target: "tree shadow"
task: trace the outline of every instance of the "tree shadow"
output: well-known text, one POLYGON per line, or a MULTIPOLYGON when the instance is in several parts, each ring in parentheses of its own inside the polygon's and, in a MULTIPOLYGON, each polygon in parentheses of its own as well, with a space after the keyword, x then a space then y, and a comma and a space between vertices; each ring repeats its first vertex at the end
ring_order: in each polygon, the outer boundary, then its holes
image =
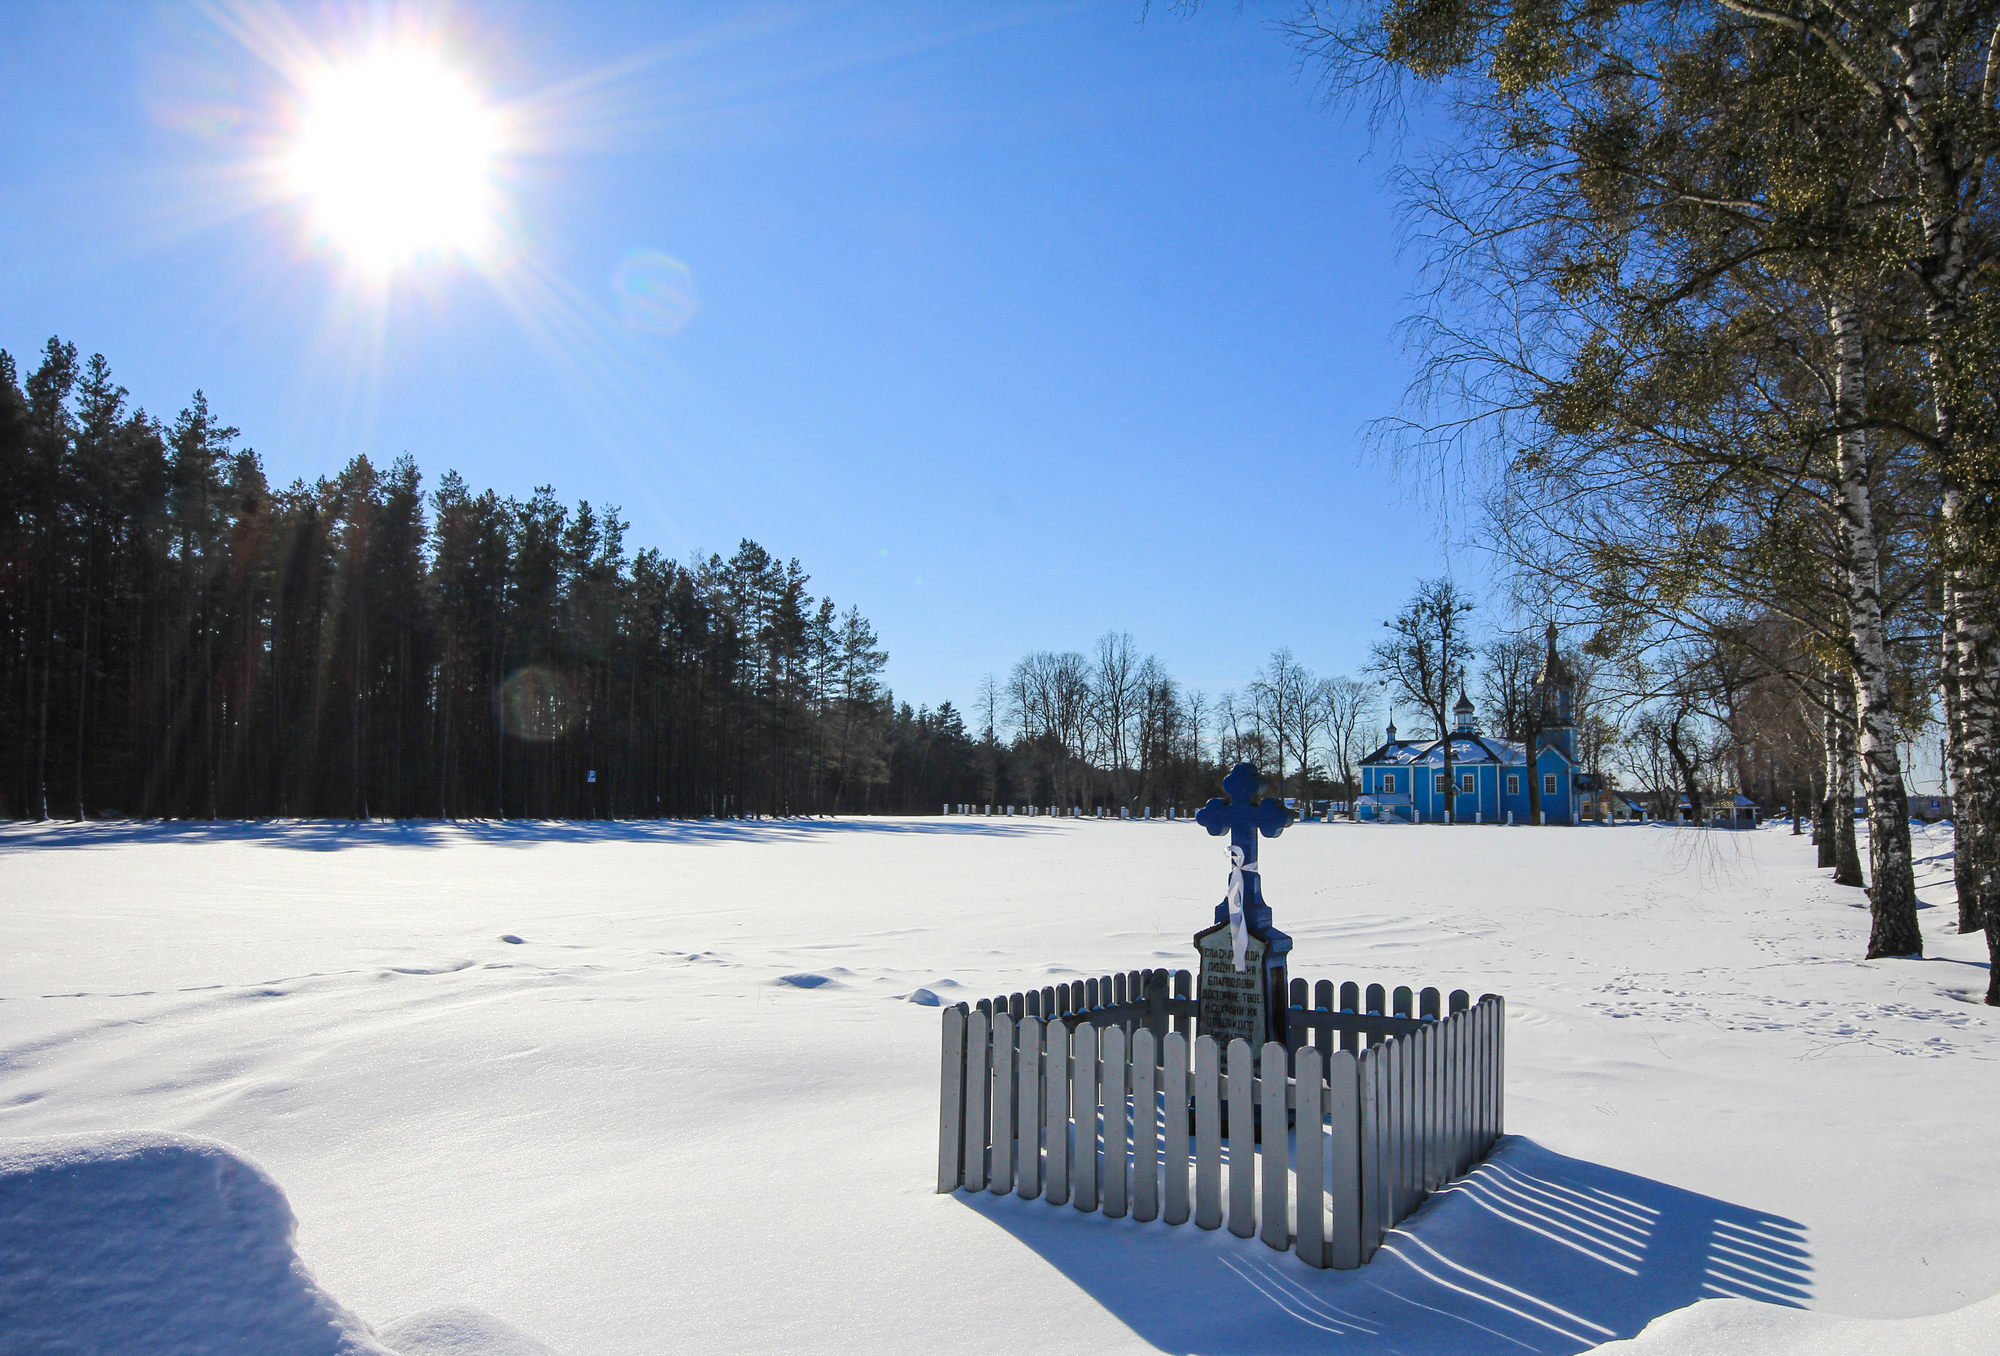
POLYGON ((1368 1266, 1352 1272, 1323 1271, 1225 1231, 1108 1219, 1037 1201, 961 1194, 960 1199, 1025 1244, 1156 1348, 1194 1356, 1272 1356, 1337 1348, 1344 1353, 1492 1356, 1498 1353, 1573 1353, 1636 1334, 1653 1318, 1704 1298, 1737 1297, 1803 1308, 1812 1284, 1803 1224, 1550 1151, 1525 1138, 1507 1137, 1485 1163, 1441 1192, 1396 1230, 1368 1266))
POLYGON ((525 848, 557 843, 611 842, 681 844, 811 841, 855 833, 900 835, 1017 836, 1044 830, 1031 821, 1003 818, 883 819, 837 818, 646 820, 386 820, 277 819, 241 821, 134 820, 15 822, 0 825, 0 853, 34 850, 96 848, 144 844, 247 843, 264 847, 308 851, 333 851, 356 847, 400 846, 439 849, 470 844, 525 848))

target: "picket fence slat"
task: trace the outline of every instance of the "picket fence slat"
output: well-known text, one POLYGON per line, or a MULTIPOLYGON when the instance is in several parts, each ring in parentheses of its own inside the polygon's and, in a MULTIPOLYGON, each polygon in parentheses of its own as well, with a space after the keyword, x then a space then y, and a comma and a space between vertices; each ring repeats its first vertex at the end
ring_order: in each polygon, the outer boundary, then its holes
POLYGON ((1070 1202, 1079 1210, 1088 1212, 1097 1209, 1098 1030, 1090 1026, 1079 1026, 1074 1034, 1071 1089, 1074 1126, 1070 1165, 1070 1202))
POLYGON ((1102 1032, 1102 1133, 1103 1143, 1101 1193, 1101 1210, 1108 1218, 1124 1218, 1128 1209, 1128 1141, 1127 1076, 1129 1071, 1126 1034, 1122 1028, 1113 1025, 1102 1032))
POLYGON ((1188 972, 1134 970, 951 1006, 942 1013, 937 1190, 1008 1194, 1144 1222, 1187 1223, 1295 1251, 1308 1266, 1346 1270, 1368 1263, 1391 1231, 1431 1196, 1481 1162, 1504 1134, 1505 1006, 1499 995, 1371 985, 1290 982, 1290 1040, 1258 1042, 1182 1032, 1197 1006, 1175 1007, 1188 972), (1383 1031, 1351 1032, 1313 1024, 1304 1013, 1334 1013, 1334 1001, 1419 1014, 1383 1031))
POLYGON ((1330 1204, 1324 1265, 1338 1269, 1353 1269, 1361 1265, 1362 1183, 1360 1144, 1359 1072, 1355 1054, 1346 1050, 1335 1051, 1327 1060, 1326 1112, 1328 1123, 1328 1181, 1330 1204))
POLYGON ((1256 1114, 1252 1085, 1254 1077, 1254 1056, 1248 1042, 1240 1037, 1229 1041, 1225 1069, 1227 1088, 1227 1151, 1229 1212, 1228 1227, 1237 1236, 1247 1238, 1255 1236, 1255 1136, 1256 1114))
POLYGON ((1188 1139, 1188 1053, 1186 1037, 1180 1031, 1171 1031, 1164 1038, 1162 1063, 1163 1083, 1163 1218, 1168 1225, 1184 1224, 1189 1218, 1188 1139))
POLYGON ((1202 1229, 1213 1230, 1222 1225, 1220 1184, 1221 1164, 1221 1126, 1220 1047, 1213 1037, 1201 1036, 1195 1041, 1196 1171, 1195 1223, 1202 1229))
POLYGON ((1157 1039, 1153 1030, 1142 1028, 1133 1036, 1131 1053, 1132 1075, 1132 1217, 1139 1222, 1151 1222, 1159 1216, 1159 1110, 1156 1097, 1156 1055, 1157 1039))
POLYGON ((1323 1051, 1315 1045, 1298 1050, 1295 1068, 1295 1113, 1294 1146, 1296 1193, 1294 1220, 1297 1254, 1307 1265, 1320 1268, 1326 1267, 1325 1228, 1326 1140, 1324 1118, 1328 1098, 1323 1073, 1323 1051))
POLYGON ((968 1016, 964 1121, 963 1182, 970 1191, 983 1191, 986 1184, 986 1166, 987 1102, 990 1016, 982 1010, 973 1012, 968 1016))
POLYGON ((1261 1157, 1261 1240, 1272 1249, 1282 1251, 1290 1245, 1291 1235, 1287 1197, 1289 1177, 1287 1118, 1287 1050, 1282 1042, 1268 1041, 1263 1045, 1261 1064, 1261 1110, 1263 1150, 1261 1157))
POLYGON ((1039 1093, 1040 1058, 1043 1023, 1031 1015, 1017 1025, 1017 1093, 1015 1101, 1018 1124, 1016 1159, 1017 1195, 1024 1199, 1032 1199, 1039 1194, 1041 1166, 1039 1125, 1042 1109, 1039 1093))
POLYGON ((1042 1198, 1050 1204, 1059 1206, 1067 1202, 1069 1188, 1068 1155, 1070 1136, 1070 1035, 1060 1019, 1049 1022, 1045 1031, 1044 1084, 1046 1157, 1042 1198))
POLYGON ((988 1188, 994 1194, 1010 1194, 1014 1188, 1013 1158, 1015 1121, 1014 1116, 1014 1020, 1004 1012, 996 1012, 991 1029, 993 1068, 992 1082, 990 1143, 991 1147, 988 1188))
POLYGON ((955 1191, 960 1184, 962 1175, 963 1100, 965 1088, 965 1014, 954 1006, 944 1012, 941 1063, 941 1101, 939 1134, 938 1193, 955 1191))

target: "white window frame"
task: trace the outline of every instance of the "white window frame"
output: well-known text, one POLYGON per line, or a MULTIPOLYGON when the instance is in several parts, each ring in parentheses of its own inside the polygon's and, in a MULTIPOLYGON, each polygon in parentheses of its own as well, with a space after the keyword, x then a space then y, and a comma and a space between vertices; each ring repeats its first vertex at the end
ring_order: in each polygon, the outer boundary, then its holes
POLYGON ((1468 771, 1461 773, 1460 786, 1460 794, 1476 794, 1476 773, 1468 771))
POLYGON ((1449 788, 1445 773, 1439 772, 1434 774, 1434 795, 1446 795, 1449 788))
POLYGON ((1519 795, 1521 791, 1521 783, 1520 774, 1509 774, 1507 778, 1507 794, 1511 796, 1519 795))
POLYGON ((1543 793, 1544 797, 1559 795, 1558 773, 1544 773, 1543 778, 1543 793))
POLYGON ((1380 775, 1379 784, 1381 794, 1396 794, 1396 774, 1392 772, 1385 772, 1380 775))

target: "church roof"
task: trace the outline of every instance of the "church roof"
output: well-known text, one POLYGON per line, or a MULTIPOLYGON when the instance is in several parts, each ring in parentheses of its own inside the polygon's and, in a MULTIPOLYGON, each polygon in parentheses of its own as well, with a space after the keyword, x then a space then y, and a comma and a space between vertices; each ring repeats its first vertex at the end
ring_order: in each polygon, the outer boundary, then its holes
MULTIPOLYGON (((1529 762, 1524 744, 1490 736, 1462 735, 1452 736, 1452 760, 1455 765, 1490 762, 1506 766, 1524 766, 1529 762)), ((1443 740, 1399 741, 1384 746, 1359 761, 1364 765, 1391 765, 1424 764, 1442 766, 1445 760, 1443 740)), ((1577 762, 1556 744, 1545 740, 1537 752, 1553 753, 1572 766, 1577 762)))
POLYGON ((1397 740, 1387 743, 1359 761, 1364 764, 1384 764, 1397 765, 1418 761, 1430 741, 1412 741, 1397 740))

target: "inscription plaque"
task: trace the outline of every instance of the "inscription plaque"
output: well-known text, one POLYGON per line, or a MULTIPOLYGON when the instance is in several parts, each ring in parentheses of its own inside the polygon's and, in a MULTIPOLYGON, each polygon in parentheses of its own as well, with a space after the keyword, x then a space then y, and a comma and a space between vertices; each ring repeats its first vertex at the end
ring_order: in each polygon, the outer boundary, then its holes
POLYGON ((1197 934, 1196 942, 1201 958, 1199 1001, 1201 1034, 1213 1036, 1226 1048, 1229 1041, 1241 1037, 1257 1051, 1270 1034, 1265 975, 1266 941, 1252 933, 1248 939, 1245 970, 1235 969, 1233 940, 1229 924, 1225 922, 1197 934))

